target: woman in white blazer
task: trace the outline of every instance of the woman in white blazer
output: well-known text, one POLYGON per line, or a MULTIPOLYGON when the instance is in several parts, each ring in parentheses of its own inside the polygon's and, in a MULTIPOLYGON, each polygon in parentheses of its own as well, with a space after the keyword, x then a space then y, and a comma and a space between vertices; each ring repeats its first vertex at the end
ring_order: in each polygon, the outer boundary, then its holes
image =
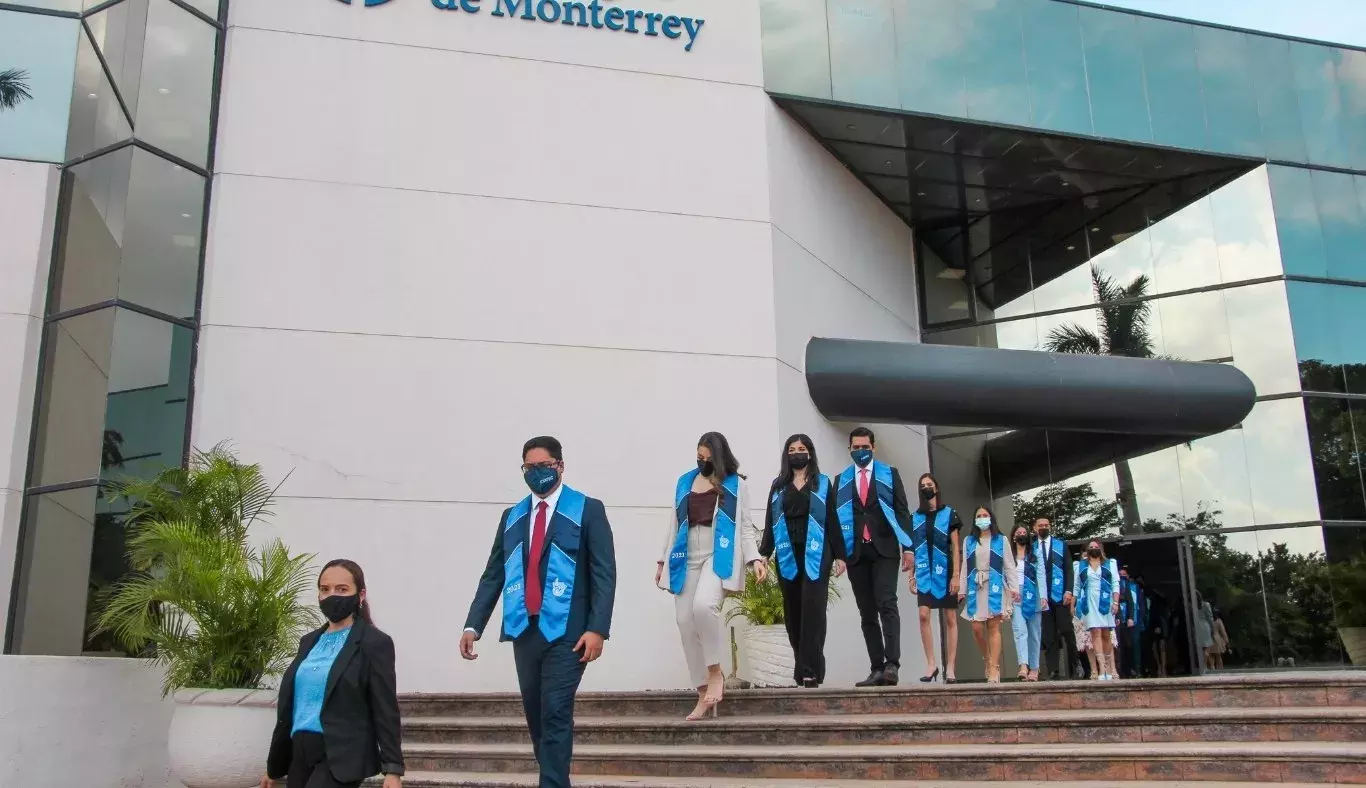
POLYGON ((695 467, 679 477, 662 556, 657 568, 656 585, 674 594, 676 615, 691 681, 698 690, 698 702, 687 720, 697 720, 709 713, 714 716, 723 696, 725 676, 721 664, 728 651, 721 609, 726 592, 740 592, 744 589, 746 566, 750 566, 761 581, 766 577, 766 565, 758 553, 757 532, 750 515, 745 479, 725 437, 720 432, 707 432, 698 441, 695 467))

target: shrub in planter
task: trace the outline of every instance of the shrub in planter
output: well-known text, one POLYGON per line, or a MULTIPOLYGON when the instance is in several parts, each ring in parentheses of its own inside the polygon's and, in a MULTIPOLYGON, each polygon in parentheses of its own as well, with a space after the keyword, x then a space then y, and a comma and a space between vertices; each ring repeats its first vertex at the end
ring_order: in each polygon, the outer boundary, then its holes
MULTIPOLYGON (((729 598, 726 619, 727 624, 741 618, 748 623, 742 634, 748 673, 747 680, 756 687, 792 686, 796 660, 786 634, 783 602, 776 563, 771 558, 768 562, 768 579, 759 582, 752 573, 747 574, 744 591, 729 598)), ((829 584, 829 601, 839 600, 841 594, 835 582, 829 584)))
POLYGON ((104 595, 96 627, 126 650, 144 655, 164 671, 163 692, 174 695, 176 706, 169 737, 172 774, 189 788, 243 788, 259 782, 274 720, 274 692, 267 689, 267 681, 287 668, 303 632, 320 624, 316 608, 307 602, 314 584, 313 555, 293 555, 278 538, 255 546, 248 537, 251 526, 269 515, 274 492, 257 465, 243 465, 222 445, 207 452, 196 452, 187 468, 168 469, 152 479, 127 481, 117 485, 117 493, 133 504, 126 522, 130 572, 104 595))

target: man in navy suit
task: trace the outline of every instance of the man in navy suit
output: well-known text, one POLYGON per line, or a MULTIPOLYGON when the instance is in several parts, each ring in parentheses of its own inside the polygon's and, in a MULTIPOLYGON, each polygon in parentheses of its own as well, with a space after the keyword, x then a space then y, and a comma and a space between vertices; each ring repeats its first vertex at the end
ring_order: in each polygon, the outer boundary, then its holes
POLYGON ((501 641, 511 641, 527 723, 540 770, 539 788, 568 788, 572 753, 574 699, 586 665, 598 658, 609 635, 614 602, 616 573, 613 538, 603 503, 562 484, 563 454, 559 440, 544 435, 525 442, 522 454, 524 479, 533 494, 503 512, 488 561, 469 612, 460 645, 461 656, 469 661, 477 658, 473 644, 480 638, 500 597, 502 601, 501 641))

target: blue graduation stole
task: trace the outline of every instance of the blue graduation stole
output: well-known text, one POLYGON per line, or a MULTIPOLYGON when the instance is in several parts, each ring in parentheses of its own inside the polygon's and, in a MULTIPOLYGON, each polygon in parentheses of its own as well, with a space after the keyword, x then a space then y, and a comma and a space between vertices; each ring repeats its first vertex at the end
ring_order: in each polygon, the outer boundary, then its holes
POLYGON ((1120 618, 1126 621, 1132 617, 1130 614, 1131 600, 1130 595, 1131 589, 1129 581, 1121 578, 1120 586, 1121 590, 1120 605, 1120 618))
MULTIPOLYGON (((807 537, 804 554, 804 566, 807 577, 813 581, 819 580, 825 543, 826 503, 830 485, 830 479, 822 474, 817 478, 815 487, 810 493, 810 512, 807 525, 807 537)), ((790 535, 782 506, 783 488, 774 489, 770 502, 770 509, 773 525, 775 551, 781 577, 790 582, 796 579, 798 571, 790 535)))
POLYGON ((1040 612, 1039 588, 1037 574, 1036 549, 1034 545, 1026 546, 1022 576, 1023 580, 1020 591, 1021 597, 1020 605, 1022 614, 1027 617, 1032 617, 1040 612))
MULTIPOLYGON (((555 512, 547 526, 545 549, 549 551, 538 628, 548 642, 553 642, 565 635, 576 575, 576 564, 582 528, 582 517, 586 498, 581 492, 563 486, 555 512)), ((504 632, 511 640, 519 637, 529 626, 529 618, 525 596, 525 584, 527 577, 525 554, 529 545, 532 497, 528 496, 514 506, 507 516, 503 536, 503 544, 505 559, 502 611, 504 632)))
MULTIPOLYGON (((714 538, 712 568, 715 574, 724 580, 730 578, 734 571, 735 542, 740 476, 733 474, 722 483, 721 496, 713 527, 714 538)), ((669 559, 669 591, 676 596, 682 593, 686 582, 688 538, 688 498, 694 482, 700 471, 695 468, 680 477, 676 485, 675 505, 678 528, 669 559)))
POLYGON ((1065 545, 1059 542, 1060 549, 1054 550, 1051 556, 1046 558, 1044 554, 1045 541, 1041 539, 1035 539, 1033 545, 1040 568, 1047 576, 1046 581, 1049 601, 1055 605, 1062 603, 1065 593, 1065 580, 1067 568, 1067 562, 1065 552, 1065 545))
MULTIPOLYGON (((877 501, 896 538, 903 548, 911 548, 912 540, 902 529, 892 505, 894 497, 892 467, 875 460, 871 464, 870 482, 877 501)), ((855 539, 853 509, 853 501, 857 491, 856 477, 858 469, 856 465, 851 465, 842 472, 838 479, 836 499, 837 514, 845 544, 847 555, 853 556, 855 539)))
MULTIPOLYGON (((989 615, 993 617, 1002 615, 1005 584, 1003 573, 1004 535, 997 533, 991 537, 989 548, 990 553, 988 575, 988 601, 989 615)), ((972 572, 972 582, 968 583, 967 604, 967 614, 971 619, 977 616, 978 599, 976 576, 979 571, 974 568, 972 572)), ((980 541, 976 535, 968 534, 965 544, 965 555, 972 566, 976 566, 975 554, 980 541)))
POLYGON ((953 512, 951 507, 945 506, 937 513, 932 528, 925 513, 918 510, 913 513, 913 544, 916 562, 916 581, 918 592, 941 598, 947 596, 947 585, 951 570, 949 563, 950 541, 949 528, 953 512))
MULTIPOLYGON (((1090 569, 1089 560, 1078 561, 1080 567, 1079 586, 1075 597, 1077 601, 1077 609, 1082 618, 1089 613, 1089 602, 1088 585, 1090 581, 1090 569)), ((1110 567, 1111 562, 1108 560, 1103 562, 1100 568, 1099 603, 1104 605, 1111 596, 1113 577, 1110 567)))

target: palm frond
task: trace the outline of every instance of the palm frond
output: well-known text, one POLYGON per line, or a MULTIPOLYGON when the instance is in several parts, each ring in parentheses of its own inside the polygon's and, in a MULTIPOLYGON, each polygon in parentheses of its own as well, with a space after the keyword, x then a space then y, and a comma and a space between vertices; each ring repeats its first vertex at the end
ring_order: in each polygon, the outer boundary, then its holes
POLYGON ((1050 352, 1076 354, 1102 354, 1104 350, 1103 343, 1100 337, 1093 332, 1075 323, 1070 323, 1055 328, 1050 331, 1044 343, 1044 349, 1050 352))
POLYGON ((22 102, 33 98, 28 80, 29 76, 27 71, 17 68, 10 68, 0 72, 0 109, 12 109, 16 107, 22 102))

